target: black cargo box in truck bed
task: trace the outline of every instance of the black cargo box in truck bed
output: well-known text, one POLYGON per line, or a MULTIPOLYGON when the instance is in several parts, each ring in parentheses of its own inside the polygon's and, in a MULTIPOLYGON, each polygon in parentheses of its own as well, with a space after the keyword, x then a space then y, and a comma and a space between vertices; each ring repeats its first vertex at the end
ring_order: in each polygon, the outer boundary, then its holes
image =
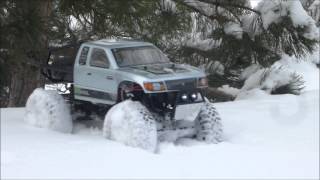
POLYGON ((66 46, 50 48, 48 58, 46 63, 42 67, 42 73, 49 81, 54 83, 63 82, 73 82, 73 68, 74 62, 76 58, 77 52, 81 44, 82 43, 78 43, 76 44, 66 45, 66 46))

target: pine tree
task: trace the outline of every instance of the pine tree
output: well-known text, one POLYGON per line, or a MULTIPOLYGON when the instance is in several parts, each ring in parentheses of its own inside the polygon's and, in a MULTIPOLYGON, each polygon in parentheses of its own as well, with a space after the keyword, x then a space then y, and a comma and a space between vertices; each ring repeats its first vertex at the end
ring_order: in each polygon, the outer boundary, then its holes
POLYGON ((40 66, 46 58, 47 54, 47 42, 46 29, 49 16, 50 6, 50 0, 36 0, 34 1, 2 1, 1 6, 1 56, 1 65, 5 67, 1 69, 8 69, 3 73, 8 73, 5 86, 9 93, 8 106, 23 106, 27 98, 34 88, 43 84, 43 80, 40 79, 40 66))
POLYGON ((90 1, 62 0, 58 3, 60 12, 65 16, 72 16, 76 21, 78 26, 72 29, 74 34, 80 39, 90 39, 113 38, 130 38, 143 40, 155 43, 160 46, 164 46, 166 39, 171 39, 180 35, 184 32, 188 30, 189 21, 185 11, 185 7, 172 4, 168 4, 168 1, 164 0, 151 1, 147 0, 134 0, 130 1, 124 0, 119 0, 115 1, 109 0, 102 1, 96 0, 90 1))
POLYGON ((255 9, 251 8, 248 0, 242 0, 238 1, 232 0, 175 0, 176 3, 182 4, 189 8, 195 15, 199 19, 196 19, 197 29, 192 33, 198 36, 195 38, 189 38, 181 49, 181 53, 185 55, 185 61, 192 62, 195 64, 209 63, 212 61, 220 61, 225 67, 225 73, 229 76, 237 76, 237 71, 253 63, 259 64, 263 66, 269 66, 279 59, 281 54, 284 53, 298 57, 301 57, 313 51, 316 45, 319 41, 319 32, 315 25, 315 21, 307 15, 306 11, 302 7, 300 1, 296 0, 262 0, 255 9))
POLYGON ((320 0, 300 0, 302 4, 305 9, 314 20, 315 20, 318 27, 320 26, 320 0))

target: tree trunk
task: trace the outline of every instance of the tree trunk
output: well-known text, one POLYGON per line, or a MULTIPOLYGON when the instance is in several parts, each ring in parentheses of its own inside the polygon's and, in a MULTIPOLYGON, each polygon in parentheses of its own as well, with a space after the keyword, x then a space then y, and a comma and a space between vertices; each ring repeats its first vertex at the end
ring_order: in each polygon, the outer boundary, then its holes
POLYGON ((16 72, 11 75, 11 82, 9 100, 8 107, 18 107, 25 106, 26 101, 28 97, 37 86, 38 82, 35 80, 37 77, 37 72, 33 70, 29 67, 24 67, 26 68, 20 69, 20 72, 16 72))
MULTIPOLYGON (((41 64, 45 64, 48 53, 48 38, 47 33, 50 15, 52 10, 52 0, 39 0, 35 3, 37 7, 29 8, 35 4, 30 5, 21 1, 22 2, 17 2, 17 6, 21 6, 18 8, 25 8, 25 6, 29 6, 28 9, 37 11, 39 14, 41 23, 43 27, 44 31, 39 34, 38 38, 32 39, 38 43, 38 48, 30 50, 34 53, 32 59, 32 63, 29 62, 27 54, 24 54, 22 59, 18 59, 19 66, 14 66, 15 71, 11 71, 10 91, 8 107, 24 106, 28 97, 32 92, 35 88, 44 86, 45 80, 40 73, 41 64)), ((25 28, 30 28, 29 26, 25 28)))
MULTIPOLYGON (((43 24, 45 28, 45 30, 48 30, 49 26, 49 19, 51 15, 52 9, 52 0, 38 0, 39 8, 39 14, 43 22, 43 24)), ((39 35, 41 40, 40 43, 40 44, 42 48, 40 51, 39 58, 40 56, 40 65, 46 63, 47 58, 48 54, 49 41, 47 32, 43 32, 43 33, 39 35)), ((40 70, 39 70, 37 78, 38 84, 37 82, 37 87, 43 87, 45 83, 45 81, 44 77, 40 74, 40 70)))

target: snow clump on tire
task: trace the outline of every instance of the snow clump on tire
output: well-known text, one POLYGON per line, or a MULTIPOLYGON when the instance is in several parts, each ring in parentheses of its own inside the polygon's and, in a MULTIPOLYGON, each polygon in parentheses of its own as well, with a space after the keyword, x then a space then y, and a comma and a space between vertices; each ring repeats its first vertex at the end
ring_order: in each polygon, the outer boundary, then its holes
POLYGON ((33 92, 29 97, 26 104, 26 111, 24 121, 34 126, 53 130, 65 133, 71 133, 72 131, 73 124, 69 106, 66 103, 62 96, 55 91, 49 90, 45 90, 41 88, 36 88, 33 92))
POLYGON ((123 143, 128 146, 137 147, 153 152, 155 152, 157 147, 157 132, 156 123, 154 118, 150 112, 139 102, 130 100, 126 100, 112 107, 108 112, 105 118, 103 130, 103 135, 107 138, 119 142, 123 143))

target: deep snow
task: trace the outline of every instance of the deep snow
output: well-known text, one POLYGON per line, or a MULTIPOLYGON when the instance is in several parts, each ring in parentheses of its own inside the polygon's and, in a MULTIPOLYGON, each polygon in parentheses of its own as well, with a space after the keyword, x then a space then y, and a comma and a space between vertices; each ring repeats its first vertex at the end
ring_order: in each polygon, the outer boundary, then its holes
POLYGON ((13 108, 1 109, 1 178, 108 178, 131 177, 144 178, 159 177, 168 177, 203 178, 207 177, 232 178, 236 177, 251 178, 319 178, 319 90, 305 91, 301 96, 288 95, 264 96, 257 98, 224 103, 217 103, 216 106, 223 120, 224 132, 224 142, 211 145, 188 139, 182 139, 175 143, 161 143, 157 155, 144 150, 127 146, 104 138, 101 131, 102 123, 91 122, 86 124, 75 124, 75 134, 65 134, 44 129, 33 127, 23 122, 24 108, 13 108))

